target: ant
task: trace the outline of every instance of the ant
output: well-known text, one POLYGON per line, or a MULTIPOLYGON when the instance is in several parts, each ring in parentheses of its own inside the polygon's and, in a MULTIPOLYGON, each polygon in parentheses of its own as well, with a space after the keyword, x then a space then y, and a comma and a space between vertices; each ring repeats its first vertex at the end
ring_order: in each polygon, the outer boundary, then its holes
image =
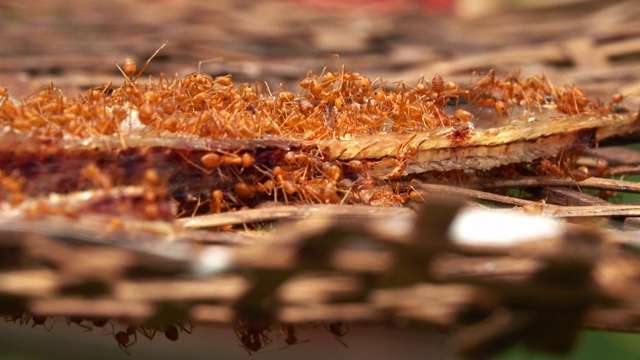
POLYGON ((32 315, 26 314, 25 317, 25 322, 23 323, 28 323, 30 319, 33 323, 31 327, 34 328, 39 325, 43 326, 47 332, 51 331, 53 327, 53 323, 52 323, 48 326, 47 327, 46 322, 49 317, 50 316, 46 316, 32 315))
POLYGON ((2 87, 0 87, 0 107, 1 109, 8 100, 9 102, 9 95, 6 88, 2 87))
POLYGON ((2 315, 5 321, 10 322, 17 323, 21 325, 27 324, 31 321, 33 321, 32 328, 38 325, 43 325, 47 331, 51 331, 53 324, 48 327, 45 324, 49 316, 44 316, 32 315, 28 313, 7 313, 2 315))
POLYGON ((540 170, 544 176, 549 176, 554 177, 561 178, 565 177, 565 173, 561 170, 560 166, 557 165, 548 159, 544 159, 540 160, 539 165, 540 170))
POLYGON ((86 332, 93 331, 93 329, 91 326, 81 323, 86 319, 82 317, 78 316, 69 316, 65 319, 67 320, 67 325, 69 325, 72 323, 74 323, 85 330, 82 331, 86 332))
POLYGON ((449 98, 455 97, 456 99, 455 105, 457 106, 460 100, 460 96, 466 97, 467 101, 471 99, 471 93, 467 90, 460 90, 457 84, 450 82, 445 83, 443 78, 439 74, 435 74, 432 80, 432 89, 436 94, 436 104, 443 106, 449 103, 449 98))
POLYGON ((130 355, 128 348, 135 344, 137 342, 136 327, 132 326, 128 326, 125 331, 119 331, 113 335, 117 342, 119 347, 126 353, 130 355))
POLYGON ((327 326, 326 324, 325 326, 334 336, 335 339, 345 347, 348 348, 348 346, 342 339, 350 330, 348 323, 343 321, 334 321, 327 326))
POLYGON ((270 331, 270 324, 267 322, 250 322, 238 321, 235 327, 236 336, 240 341, 242 347, 251 355, 252 352, 257 352, 272 342, 268 334, 270 331))
POLYGON ((166 40, 149 58, 141 69, 136 76, 137 66, 135 62, 132 58, 125 58, 122 68, 117 62, 115 62, 116 66, 129 82, 133 86, 135 87, 135 82, 142 74, 146 69, 152 60, 168 43, 166 40))
MULTIPOLYGON (((164 328, 163 332, 166 338, 171 341, 177 341, 179 337, 179 331, 184 331, 189 334, 193 333, 192 332, 193 325, 190 326, 189 329, 185 328, 182 324, 177 324, 177 326, 172 324, 165 327, 164 328)), ((155 335, 155 330, 154 333, 155 335)))
POLYGON ((199 60, 198 67, 198 71, 188 74, 184 79, 183 85, 188 88, 191 84, 208 85, 212 84, 216 81, 223 86, 227 86, 231 85, 231 76, 226 76, 215 79, 210 75, 202 72, 201 71, 202 64, 223 61, 223 57, 218 57, 200 61, 199 60))
POLYGON ((112 324, 109 318, 101 317, 96 317, 94 318, 90 318, 86 320, 90 320, 94 327, 103 328, 108 324, 110 324, 112 328, 112 332, 113 330, 113 322, 112 324))
MULTIPOLYGON (((311 341, 309 340, 299 340, 297 337, 295 332, 296 330, 294 325, 284 325, 284 323, 281 327, 281 333, 282 333, 286 336, 285 341, 288 347, 293 345, 300 344, 311 341)), ((283 349, 287 347, 285 347, 284 347, 280 349, 283 349)))
POLYGON ((397 154, 396 160, 397 166, 386 176, 390 179, 397 179, 402 177, 406 168, 407 160, 417 154, 419 150, 419 144, 412 141, 419 135, 416 133, 406 142, 400 145, 396 148, 397 154))
POLYGON ((19 323, 20 325, 24 325, 25 323, 23 320, 23 314, 21 313, 2 313, 2 315, 3 319, 7 322, 19 323))

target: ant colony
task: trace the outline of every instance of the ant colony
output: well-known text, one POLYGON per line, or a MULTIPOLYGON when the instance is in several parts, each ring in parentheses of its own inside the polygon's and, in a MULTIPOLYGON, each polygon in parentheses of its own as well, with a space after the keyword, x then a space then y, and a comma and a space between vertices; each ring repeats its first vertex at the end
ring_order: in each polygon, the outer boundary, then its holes
MULTIPOLYGON (((429 80, 423 76, 414 83, 390 83, 341 68, 338 72, 328 68, 317 74, 310 72, 299 81, 301 91, 294 93, 282 87, 273 92, 267 84, 234 84, 231 75, 214 77, 200 71, 183 77, 160 75, 143 83, 138 81, 151 59, 139 70, 134 60, 128 58, 120 68, 125 79, 121 85, 106 84, 69 98, 51 84, 18 103, 10 99, 7 91, 0 87, 0 119, 5 127, 3 151, 13 156, 0 167, 0 200, 5 207, 35 218, 41 214, 81 217, 81 207, 73 207, 75 194, 102 196, 119 188, 122 204, 105 203, 93 212, 125 212, 128 219, 171 222, 179 218, 241 210, 265 204, 359 204, 396 207, 419 198, 412 193, 411 180, 473 185, 484 177, 513 177, 528 175, 582 179, 607 171, 605 166, 594 169, 576 166, 573 149, 585 143, 583 129, 632 123, 635 119, 616 110, 625 97, 615 94, 606 102, 590 99, 576 86, 555 86, 544 75, 521 79, 516 72, 500 78, 492 71, 484 75, 473 75, 469 86, 458 85, 437 74, 429 80), (52 194, 66 194, 55 202, 30 201, 52 194)), ((185 322, 157 326, 133 325, 120 329, 107 318, 68 317, 66 322, 90 331, 96 328, 109 328, 119 348, 126 352, 142 337, 152 339, 159 332, 173 342, 182 333, 191 333, 192 324, 185 322)), ((261 351, 278 336, 285 347, 307 342, 298 336, 299 325, 237 320, 234 327, 240 346, 249 352, 261 351)), ((5 321, 33 326, 44 325, 47 318, 21 314, 3 314, 5 321)), ((349 329, 347 322, 337 321, 323 325, 342 345, 349 329)), ((111 222, 113 229, 123 229, 122 214, 111 222)), ((222 232, 246 227, 226 225, 215 229, 222 232)))
MULTIPOLYGON (((388 180, 415 178, 470 183, 483 176, 523 175, 574 176, 572 142, 532 156, 523 151, 499 158, 489 152, 504 150, 496 146, 484 146, 485 142, 506 124, 510 133, 521 124, 527 124, 527 132, 545 134, 588 127, 586 115, 601 117, 604 126, 630 120, 613 113, 624 97, 616 93, 608 103, 590 99, 576 86, 556 87, 544 76, 521 79, 514 73, 499 79, 493 71, 481 76, 474 75, 469 87, 446 81, 438 73, 429 81, 422 77, 413 85, 405 83, 392 84, 343 69, 337 73, 326 67, 318 76, 310 73, 300 81, 301 93, 295 94, 282 88, 273 93, 266 84, 233 84, 231 75, 214 77, 199 71, 182 78, 161 75, 145 84, 137 82, 148 63, 139 71, 133 59, 127 59, 121 68, 125 81, 119 88, 109 84, 94 88, 74 98, 67 97, 52 85, 42 89, 18 104, 10 101, 4 89, 0 95, 0 119, 15 132, 33 142, 33 157, 59 162, 64 158, 65 180, 48 184, 39 184, 52 175, 43 168, 25 178, 22 173, 24 163, 13 162, 4 166, 2 175, 11 186, 4 186, 5 198, 15 205, 30 196, 144 183, 150 195, 145 198, 170 198, 176 201, 179 216, 222 212, 256 205, 266 201, 288 204, 306 203, 400 205, 408 200, 407 187, 394 187, 388 180), (142 158, 141 162, 154 165, 152 169, 123 169, 123 158, 132 156, 142 158), (469 154, 449 162, 455 148, 465 148, 469 154), (36 150, 38 141, 51 143, 44 149, 36 150), (92 150, 85 146, 87 140, 94 141, 92 150), (38 182, 39 186, 29 186, 27 182, 38 182), (148 150, 166 148, 168 152, 148 150)), ((162 218, 164 213, 150 202, 142 207, 145 219, 162 218)), ((506 145, 516 142, 517 138, 504 140, 506 145)), ((577 175, 588 177, 583 168, 577 175)))

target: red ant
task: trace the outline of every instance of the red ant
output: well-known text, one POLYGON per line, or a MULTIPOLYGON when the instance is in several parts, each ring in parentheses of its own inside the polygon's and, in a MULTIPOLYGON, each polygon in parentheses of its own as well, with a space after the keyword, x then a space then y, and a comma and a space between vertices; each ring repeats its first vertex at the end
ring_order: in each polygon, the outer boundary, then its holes
POLYGON ((42 325, 48 331, 52 330, 53 323, 48 328, 45 324, 49 316, 42 316, 32 315, 28 313, 6 313, 8 314, 1 314, 5 321, 10 322, 17 323, 21 325, 25 325, 32 321, 33 321, 32 328, 38 325, 42 325))
POLYGON ((192 334, 191 333, 193 326, 192 326, 188 329, 183 326, 184 325, 178 324, 178 326, 174 325, 169 325, 165 327, 163 331, 166 338, 172 341, 177 341, 179 337, 179 330, 187 332, 188 334, 192 334))
POLYGON ((93 331, 93 329, 91 326, 81 323, 85 320, 83 317, 77 316, 68 316, 67 319, 67 325, 69 325, 72 323, 74 323, 85 330, 82 331, 86 332, 93 331))
POLYGON ((239 321, 235 328, 236 335, 240 341, 243 348, 251 355, 251 352, 256 352, 270 344, 272 340, 269 338, 268 334, 270 330, 270 326, 268 322, 264 322, 246 323, 242 321, 239 321))
POLYGON ((130 355, 128 348, 137 342, 136 328, 133 326, 128 326, 125 331, 119 331, 116 333, 114 335, 119 347, 125 352, 130 355), (133 337, 133 341, 131 341, 131 337, 133 337))
POLYGON ((28 323, 30 319, 31 321, 32 319, 33 323, 31 327, 34 328, 38 325, 42 325, 45 329, 46 331, 50 332, 53 326, 52 322, 48 327, 45 323, 49 317, 48 316, 28 315, 29 314, 25 315, 25 319, 24 323, 28 323))
POLYGON ((21 325, 23 325, 27 323, 30 319, 27 314, 19 313, 3 313, 2 316, 3 317, 5 321, 10 322, 17 323, 21 325))
POLYGON ((108 318, 92 318, 90 319, 92 323, 95 327, 103 328, 102 327, 106 326, 107 323, 111 323, 110 322, 108 318))
MULTIPOLYGON (((288 346, 293 346, 292 345, 304 343, 309 341, 311 340, 298 340, 295 333, 296 330, 294 325, 282 325, 281 331, 286 337, 285 342, 286 342, 288 346)), ((286 348, 285 346, 284 348, 280 348, 282 349, 286 348)))
POLYGON ((335 322, 331 322, 328 326, 325 325, 330 332, 334 335, 334 338, 344 346, 348 348, 348 346, 342 339, 349 331, 350 329, 348 323, 343 321, 333 321, 335 322))
POLYGON ((460 90, 456 84, 452 82, 445 83, 442 77, 437 73, 432 80, 432 90, 437 94, 436 103, 442 106, 446 105, 449 101, 449 98, 456 98, 456 106, 458 106, 461 96, 465 97, 468 102, 471 98, 471 93, 467 90, 460 90))
POLYGON ((168 43, 166 40, 154 53, 146 62, 140 71, 136 75, 137 67, 134 60, 130 58, 125 59, 124 63, 122 69, 116 61, 115 63, 116 66, 129 82, 133 86, 135 87, 135 82, 142 74, 152 60, 168 43))

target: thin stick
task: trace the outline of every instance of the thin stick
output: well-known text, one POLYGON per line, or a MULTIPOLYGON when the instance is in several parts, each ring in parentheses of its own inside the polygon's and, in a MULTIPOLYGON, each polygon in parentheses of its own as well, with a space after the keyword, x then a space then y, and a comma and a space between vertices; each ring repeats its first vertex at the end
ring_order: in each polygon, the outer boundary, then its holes
POLYGON ((578 186, 585 188, 611 190, 625 192, 640 193, 640 183, 629 181, 611 179, 595 178, 589 178, 579 182, 572 179, 564 178, 534 177, 524 177, 517 179, 487 179, 482 181, 481 186, 486 189, 493 188, 507 188, 511 187, 516 188, 532 187, 565 186, 567 187, 578 186))

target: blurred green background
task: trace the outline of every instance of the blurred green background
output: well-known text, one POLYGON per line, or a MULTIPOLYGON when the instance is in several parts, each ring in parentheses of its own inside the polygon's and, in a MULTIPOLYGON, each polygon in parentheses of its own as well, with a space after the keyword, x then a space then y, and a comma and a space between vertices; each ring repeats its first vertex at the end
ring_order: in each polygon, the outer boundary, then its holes
POLYGON ((594 331, 583 331, 580 336, 578 345, 570 355, 562 356, 555 356, 546 354, 532 353, 521 347, 516 347, 494 358, 497 360, 566 360, 590 360, 613 359, 638 359, 640 356, 640 335, 594 331))

